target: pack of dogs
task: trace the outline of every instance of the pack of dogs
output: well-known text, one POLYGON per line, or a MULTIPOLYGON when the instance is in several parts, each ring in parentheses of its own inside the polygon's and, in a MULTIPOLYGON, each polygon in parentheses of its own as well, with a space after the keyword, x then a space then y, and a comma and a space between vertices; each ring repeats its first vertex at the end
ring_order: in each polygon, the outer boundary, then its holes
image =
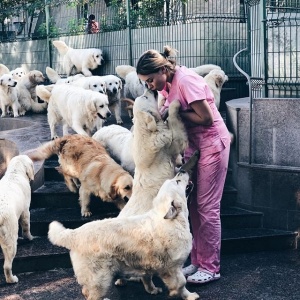
MULTIPOLYGON (((4 65, 0 64, 0 101, 1 117, 20 117, 30 112, 47 114, 51 140, 37 148, 29 150, 12 158, 0 183, 0 242, 4 257, 4 273, 7 283, 15 283, 19 280, 12 272, 12 265, 17 249, 18 231, 21 224, 23 237, 35 241, 30 232, 30 206, 31 196, 30 181, 34 180, 34 162, 44 160, 57 154, 59 165, 56 170, 63 175, 66 185, 71 192, 78 193, 82 217, 87 218, 91 217, 90 198, 92 194, 103 201, 114 203, 120 211, 118 217, 90 222, 76 229, 66 229, 61 223, 54 221, 49 224, 48 238, 52 244, 69 249, 73 268, 84 297, 90 300, 103 300, 113 280, 117 278, 115 285, 122 285, 131 278, 140 279, 147 293, 154 294, 162 292, 162 288, 154 286, 152 276, 159 276, 169 291, 169 295, 189 300, 199 299, 198 294, 189 292, 186 288, 186 280, 181 270, 191 250, 192 238, 189 226, 186 191, 190 183, 189 177, 200 153, 196 153, 189 162, 183 164, 182 155, 188 143, 187 135, 179 114, 180 104, 178 100, 171 103, 167 121, 162 118, 159 112, 159 104, 164 99, 160 93, 148 90, 145 84, 138 77, 134 67, 125 65, 116 66, 116 75, 93 76, 91 71, 102 65, 103 57, 101 49, 75 49, 66 45, 64 41, 52 41, 62 58, 67 77, 61 77, 54 69, 46 67, 46 76, 52 84, 44 85, 45 77, 39 70, 28 71, 21 67, 11 71, 4 65), (128 103, 127 110, 134 123, 130 130, 122 126, 121 108, 122 100, 128 103), (113 114, 117 123, 106 126, 105 122, 113 114), (62 137, 57 132, 57 125, 62 125, 62 137)), ((229 78, 218 65, 203 65, 192 69, 205 78, 215 97, 216 105, 219 106, 221 88, 229 78)))

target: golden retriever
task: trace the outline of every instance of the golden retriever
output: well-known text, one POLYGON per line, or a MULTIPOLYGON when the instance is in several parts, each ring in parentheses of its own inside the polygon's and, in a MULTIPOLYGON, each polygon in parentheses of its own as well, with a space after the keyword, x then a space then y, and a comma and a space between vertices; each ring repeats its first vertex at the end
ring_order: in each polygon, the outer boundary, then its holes
POLYGON ((85 217, 92 216, 89 207, 90 199, 90 195, 93 194, 105 201, 114 203, 120 210, 124 207, 132 192, 133 177, 112 159, 102 145, 90 137, 76 134, 62 137, 46 143, 38 148, 27 151, 27 155, 34 161, 46 159, 54 154, 58 155, 60 167, 59 171, 63 174, 66 184, 71 192, 77 192, 79 188, 79 200, 81 207, 81 215, 85 217), (79 179, 80 186, 76 185, 79 179))
POLYGON ((185 194, 189 179, 188 173, 180 172, 174 178, 164 182, 153 202, 153 208, 145 214, 121 218, 114 218, 90 222, 76 229, 67 229, 60 223, 56 221, 52 222, 49 227, 48 238, 53 244, 69 249, 73 267, 78 282, 82 287, 82 292, 86 299, 93 300, 103 300, 115 275, 120 274, 126 276, 136 275, 143 276, 143 282, 148 293, 154 294, 161 293, 163 289, 152 287, 150 278, 155 274, 161 278, 169 290, 169 296, 177 296, 187 300, 199 299, 198 293, 191 293, 185 288, 186 280, 181 269, 190 252, 192 245, 192 237, 190 231, 188 217, 187 200, 185 194))
POLYGON ((103 60, 102 51, 103 50, 95 48, 81 49, 75 49, 66 45, 65 42, 57 40, 58 41, 53 41, 53 45, 57 48, 60 54, 64 56, 64 67, 68 77, 73 74, 73 69, 75 69, 75 74, 80 72, 87 76, 92 76, 91 70, 93 70, 100 66, 103 60))
POLYGON ((14 157, 13 157, 9 163, 5 174, 0 181, 0 243, 4 257, 4 273, 7 283, 14 283, 18 282, 18 278, 12 274, 12 263, 17 251, 18 230, 19 228, 18 221, 22 228, 23 237, 32 240, 33 238, 30 232, 30 214, 29 210, 31 199, 31 195, 30 180, 34 180, 34 172, 33 163, 27 155, 19 155, 14 157))

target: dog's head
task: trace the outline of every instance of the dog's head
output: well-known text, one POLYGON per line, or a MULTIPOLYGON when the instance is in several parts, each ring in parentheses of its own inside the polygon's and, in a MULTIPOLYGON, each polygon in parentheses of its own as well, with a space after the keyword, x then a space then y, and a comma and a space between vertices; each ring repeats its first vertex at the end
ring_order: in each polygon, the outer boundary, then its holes
POLYGON ((100 66, 104 60, 103 58, 103 54, 101 49, 93 49, 92 58, 94 66, 95 65, 96 65, 100 66))
POLYGON ((27 176, 29 181, 35 180, 34 179, 34 168, 32 160, 26 155, 18 155, 14 157, 13 157, 9 163, 8 165, 7 172, 11 172, 9 171, 15 172, 15 171, 19 172, 23 172, 27 176))
POLYGON ((26 71, 23 69, 25 68, 19 67, 9 73, 13 76, 14 79, 18 79, 24 76, 25 74, 26 76, 26 71))
POLYGON ((122 80, 116 76, 112 75, 108 75, 103 77, 104 81, 105 79, 107 92, 109 94, 116 95, 121 91, 122 87, 122 80))
MULTIPOLYGON (((98 92, 104 94, 106 94, 106 82, 100 77, 102 76, 94 76, 86 78, 86 81, 85 88, 90 90, 98 92)), ((75 86, 76 84, 76 79, 74 82, 75 86)))
POLYGON ((11 74, 5 74, 0 77, 0 85, 6 86, 9 87, 15 87, 17 85, 17 81, 15 80, 11 74))
POLYGON ((204 77, 207 82, 209 81, 210 82, 214 83, 217 89, 221 90, 222 87, 224 83, 228 81, 228 77, 223 70, 219 69, 213 69, 204 77))
POLYGON ((157 195, 153 202, 153 208, 162 218, 167 219, 175 219, 182 211, 187 219, 187 206, 186 191, 189 181, 189 176, 187 172, 183 171, 178 173, 177 173, 175 177, 164 182, 157 195))
POLYGON ((111 188, 110 195, 113 200, 117 200, 117 206, 121 209, 123 208, 130 198, 132 194, 133 180, 132 176, 129 173, 125 172, 123 173, 117 177, 116 181, 112 184, 111 188))
POLYGON ((30 81, 31 82, 35 84, 37 84, 41 83, 45 81, 45 77, 43 76, 42 72, 41 72, 37 70, 33 70, 28 73, 28 77, 30 81))
POLYGON ((109 109, 109 103, 107 95, 102 94, 91 91, 89 92, 92 93, 91 98, 89 98, 86 102, 85 100, 86 107, 88 111, 92 116, 93 119, 96 119, 98 117, 103 120, 108 119, 111 115, 111 113, 109 109))

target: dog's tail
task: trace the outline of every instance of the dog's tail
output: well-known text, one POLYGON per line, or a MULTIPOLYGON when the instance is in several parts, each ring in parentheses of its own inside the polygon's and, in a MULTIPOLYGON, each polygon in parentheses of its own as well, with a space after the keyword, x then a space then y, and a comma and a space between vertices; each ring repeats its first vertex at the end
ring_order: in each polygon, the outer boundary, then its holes
POLYGON ((57 40, 58 41, 53 41, 53 45, 57 48, 58 52, 62 55, 65 55, 70 48, 70 47, 65 44, 65 42, 57 40))
POLYGON ((59 246, 64 247, 70 250, 71 250, 72 242, 72 232, 75 230, 65 228, 62 224, 57 221, 50 222, 48 234, 48 238, 52 244, 59 246))
POLYGON ((36 93, 38 97, 42 100, 47 102, 48 103, 50 99, 51 95, 51 92, 53 88, 53 87, 51 84, 50 86, 38 85, 36 88, 36 93))
POLYGON ((35 113, 41 113, 45 111, 46 111, 48 104, 47 102, 41 103, 35 102, 32 98, 31 101, 31 110, 35 113))
POLYGON ((136 68, 132 66, 128 65, 120 65, 116 67, 115 70, 118 76, 122 78, 122 79, 126 79, 125 78, 127 75, 128 74, 133 71, 136 71, 136 68))
POLYGON ((60 78, 61 80, 61 77, 55 70, 50 67, 46 67, 46 73, 48 78, 52 83, 56 83, 60 78))
POLYGON ((39 147, 34 149, 27 150, 24 154, 28 155, 33 161, 37 161, 44 160, 50 157, 55 154, 58 155, 66 141, 63 137, 56 139, 52 141, 47 142, 39 147))
POLYGON ((204 64, 206 65, 201 65, 197 67, 193 68, 189 68, 192 70, 198 74, 198 75, 203 76, 207 75, 211 70, 216 69, 221 69, 221 67, 217 65, 211 64, 204 64))

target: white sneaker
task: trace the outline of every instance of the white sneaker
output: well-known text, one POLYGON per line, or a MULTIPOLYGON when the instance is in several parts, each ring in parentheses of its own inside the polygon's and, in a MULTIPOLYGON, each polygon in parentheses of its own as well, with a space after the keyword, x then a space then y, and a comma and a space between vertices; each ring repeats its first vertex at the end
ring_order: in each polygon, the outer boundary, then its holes
POLYGON ((184 276, 186 277, 191 275, 197 272, 198 271, 198 267, 192 264, 191 264, 188 266, 183 268, 182 271, 184 276))
POLYGON ((220 279, 220 273, 213 273, 207 270, 200 268, 199 267, 198 271, 193 274, 187 278, 187 282, 197 284, 201 284, 210 282, 216 280, 220 279))

